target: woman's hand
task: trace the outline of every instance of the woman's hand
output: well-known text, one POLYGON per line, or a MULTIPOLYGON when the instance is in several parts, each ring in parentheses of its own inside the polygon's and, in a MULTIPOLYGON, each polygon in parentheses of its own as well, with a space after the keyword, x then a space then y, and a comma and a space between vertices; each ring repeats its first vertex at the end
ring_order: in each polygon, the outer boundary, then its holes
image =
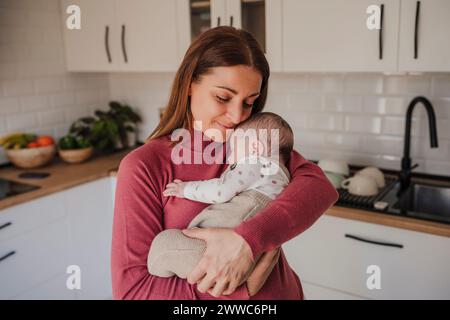
POLYGON ((237 287, 245 281, 249 275, 253 262, 253 255, 250 247, 246 241, 238 234, 231 229, 225 228, 195 228, 182 230, 184 234, 189 237, 201 239, 206 242, 206 249, 202 258, 194 269, 188 276, 187 279, 190 284, 197 283, 197 288, 201 293, 209 292, 212 296, 217 297, 233 293, 237 287))
POLYGON ((255 267, 246 282, 247 286, 250 296, 254 296, 263 286, 270 275, 273 269, 278 262, 281 250, 279 247, 270 251, 263 253, 257 263, 255 267))

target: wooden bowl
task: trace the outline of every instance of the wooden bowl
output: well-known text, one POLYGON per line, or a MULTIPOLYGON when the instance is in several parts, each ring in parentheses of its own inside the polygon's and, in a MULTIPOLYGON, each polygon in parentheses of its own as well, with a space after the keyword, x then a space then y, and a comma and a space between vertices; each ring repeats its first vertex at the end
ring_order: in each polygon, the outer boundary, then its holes
POLYGON ((54 144, 49 146, 33 148, 19 149, 10 149, 4 150, 8 158, 14 165, 18 167, 27 169, 40 167, 45 165, 51 161, 56 153, 56 148, 54 144))
POLYGON ((61 159, 68 163, 75 164, 80 163, 87 160, 88 159, 92 156, 94 148, 92 147, 87 147, 89 148, 75 149, 69 149, 65 150, 59 149, 59 155, 61 159))

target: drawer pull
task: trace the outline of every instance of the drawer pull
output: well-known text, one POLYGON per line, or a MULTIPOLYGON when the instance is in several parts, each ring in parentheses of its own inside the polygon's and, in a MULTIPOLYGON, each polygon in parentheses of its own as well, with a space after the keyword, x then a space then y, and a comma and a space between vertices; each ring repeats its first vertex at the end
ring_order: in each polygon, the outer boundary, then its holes
POLYGON ((0 230, 5 228, 13 224, 10 222, 6 222, 8 223, 3 223, 5 224, 0 225, 0 230))
POLYGON ((0 262, 15 254, 16 252, 14 251, 12 251, 8 253, 1 257, 0 258, 0 262))
POLYGON ((366 239, 356 236, 348 234, 345 234, 345 237, 348 238, 363 242, 379 245, 384 246, 394 247, 399 248, 403 248, 403 245, 401 244, 390 243, 375 241, 366 239))

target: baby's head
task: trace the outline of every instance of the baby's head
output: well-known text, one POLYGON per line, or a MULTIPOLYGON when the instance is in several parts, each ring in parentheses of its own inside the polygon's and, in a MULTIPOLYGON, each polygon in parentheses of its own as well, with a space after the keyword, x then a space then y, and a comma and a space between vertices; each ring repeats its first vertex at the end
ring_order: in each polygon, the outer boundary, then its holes
POLYGON ((285 120, 277 114, 269 112, 261 112, 252 116, 238 126, 230 137, 230 144, 231 150, 228 162, 233 163, 246 156, 257 155, 274 158, 277 154, 278 149, 279 159, 282 164, 286 165, 293 147, 294 136, 291 128, 285 120))

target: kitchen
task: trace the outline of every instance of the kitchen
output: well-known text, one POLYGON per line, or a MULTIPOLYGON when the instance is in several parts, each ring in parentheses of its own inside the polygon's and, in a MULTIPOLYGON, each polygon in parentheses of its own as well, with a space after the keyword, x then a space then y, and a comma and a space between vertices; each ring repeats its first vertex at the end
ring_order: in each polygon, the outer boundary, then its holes
POLYGON ((271 69, 268 99, 264 110, 276 113, 287 119, 295 134, 295 147, 305 158, 318 163, 339 191, 340 199, 307 231, 283 245, 288 262, 299 276, 307 299, 450 299, 450 40, 450 3, 445 0, 315 0, 114 0, 60 0, 16 1, 0 0, 0 138, 20 132, 33 135, 26 144, 51 138, 53 142, 19 150, 0 149, 0 176, 2 183, 0 203, 0 299, 111 299, 110 247, 117 168, 125 155, 142 144, 157 125, 168 97, 175 72, 192 40, 211 27, 229 25, 251 32, 264 50, 271 69), (81 132, 89 124, 107 125, 109 118, 127 107, 133 109, 131 130, 125 130, 119 145, 98 139, 86 154, 70 154, 65 157, 84 157, 78 165, 65 162, 60 142, 71 130, 81 132), (340 185, 367 166, 381 169, 384 182, 375 193, 362 195, 357 183, 348 182, 349 190, 340 185), (36 151, 48 149, 46 163, 39 167, 19 168, 21 159, 14 160, 14 151, 26 151, 32 155, 27 161, 39 161, 36 151), (380 28, 368 28, 373 18, 380 28), (397 194, 404 187, 401 197, 397 194))

